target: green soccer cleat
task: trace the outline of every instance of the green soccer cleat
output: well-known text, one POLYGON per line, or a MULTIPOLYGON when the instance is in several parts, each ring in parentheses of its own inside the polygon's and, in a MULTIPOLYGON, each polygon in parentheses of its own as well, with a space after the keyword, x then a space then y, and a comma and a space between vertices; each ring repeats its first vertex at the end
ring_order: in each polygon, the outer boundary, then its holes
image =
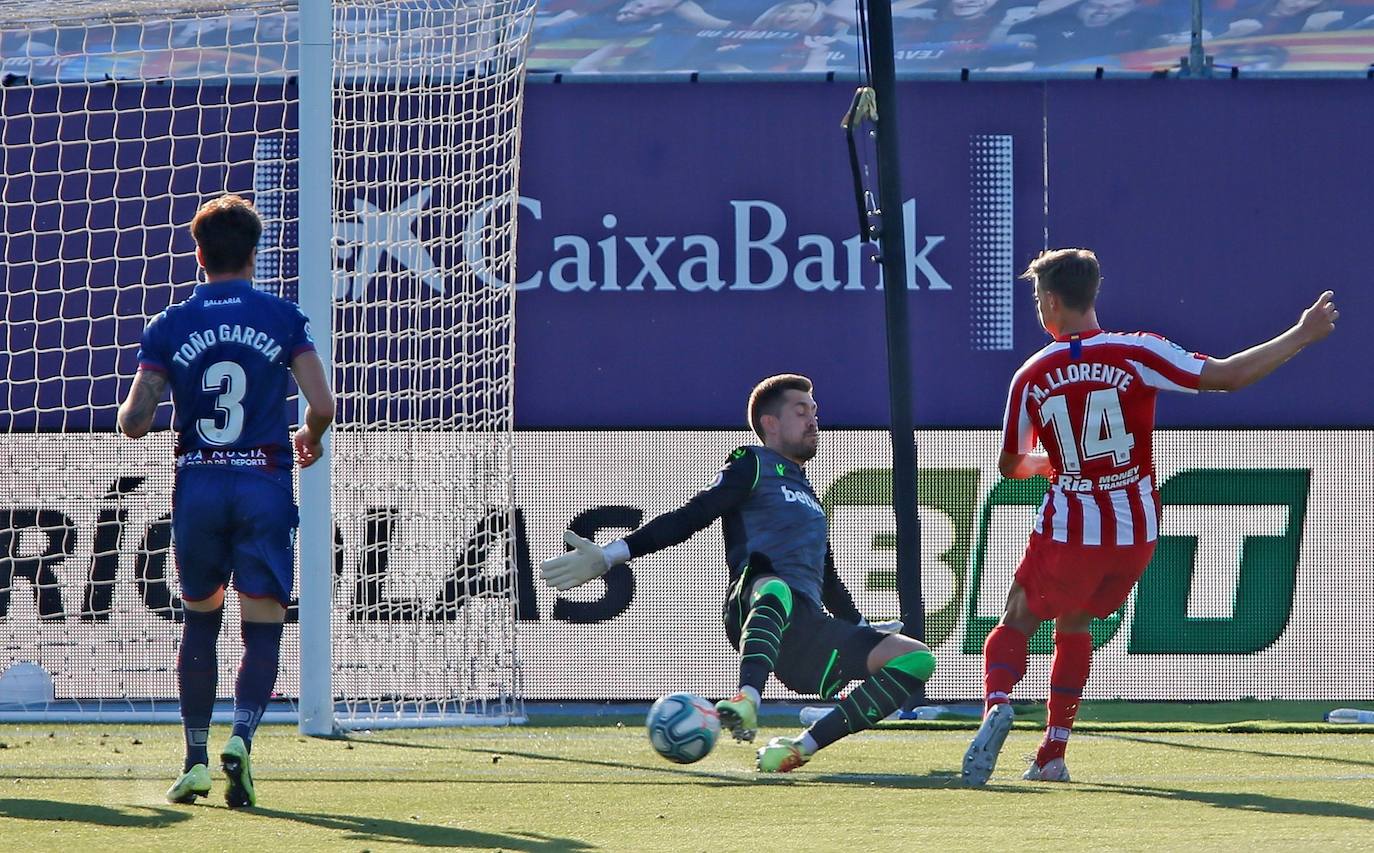
POLYGON ((193 804, 197 798, 208 796, 211 789, 211 779, 208 768, 205 764, 196 764, 181 775, 166 793, 166 799, 169 803, 180 804, 193 804))
POLYGON ((225 796, 226 802, 230 808, 239 808, 256 806, 255 788, 252 780, 250 754, 247 746, 240 736, 233 736, 228 740, 221 754, 222 768, 228 780, 228 786, 225 796))
POLYGON ((729 730, 737 741, 752 742, 757 734, 757 707, 746 693, 740 692, 730 699, 718 701, 715 706, 718 713, 721 728, 729 730))
POLYGON ((807 763, 810 757, 802 748, 802 738, 774 737, 762 748, 757 751, 757 766, 759 771, 773 773, 788 773, 807 763))
POLYGON ((964 757, 961 775, 964 785, 977 786, 985 785, 994 771, 999 754, 1012 725, 1014 712, 1010 704, 1002 703, 993 706, 986 714, 964 757))

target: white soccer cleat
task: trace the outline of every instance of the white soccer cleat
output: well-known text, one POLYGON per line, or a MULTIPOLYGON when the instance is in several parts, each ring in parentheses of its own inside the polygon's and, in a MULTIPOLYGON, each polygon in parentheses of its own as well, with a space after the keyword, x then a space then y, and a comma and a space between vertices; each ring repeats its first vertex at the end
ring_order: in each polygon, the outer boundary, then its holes
POLYGON ((1022 776, 1023 780, 1053 782, 1070 782, 1070 775, 1063 757, 1052 759, 1043 766, 1035 764, 1033 758, 1031 764, 1022 776))
POLYGON ((985 785, 994 771, 999 754, 1012 725, 1015 713, 1009 703, 1002 703, 993 706, 986 714, 964 757, 961 775, 964 785, 977 786, 985 785))

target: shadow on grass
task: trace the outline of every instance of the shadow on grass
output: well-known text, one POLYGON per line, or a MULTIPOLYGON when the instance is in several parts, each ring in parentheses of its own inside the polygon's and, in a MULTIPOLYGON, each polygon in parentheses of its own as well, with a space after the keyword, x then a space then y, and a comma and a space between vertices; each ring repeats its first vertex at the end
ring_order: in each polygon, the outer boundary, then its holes
MULTIPOLYGON (((809 781, 827 786, 844 785, 856 787, 918 790, 923 789, 965 789, 959 771, 937 770, 922 775, 908 774, 881 774, 847 773, 823 774, 812 777, 809 781)), ((981 786, 977 790, 995 793, 1015 793, 1019 795, 1045 793, 1040 789, 1028 789, 1023 786, 993 783, 981 786)))
MULTIPOLYGON (((504 749, 488 749, 472 747, 453 747, 459 751, 503 757, 514 757, 532 760, 625 770, 635 770, 695 778, 703 784, 718 786, 748 785, 753 783, 752 778, 729 774, 689 769, 683 766, 667 764, 637 764, 626 762, 570 757, 504 749)), ((627 784, 621 780, 615 780, 613 784, 627 784)))
POLYGON ((1291 798, 1240 792, 1204 791, 1108 783, 1086 783, 1080 790, 1095 790, 1123 795, 1155 798, 1178 802, 1191 802, 1240 811, 1292 815, 1349 818, 1374 822, 1374 808, 1342 802, 1291 798))
POLYGON ((1323 756, 1293 753, 1284 753, 1179 742, 1148 737, 1101 733, 1094 733, 1094 737, 1117 740, 1156 746, 1164 746, 1187 750, 1207 752, 1250 755, 1291 761, 1295 760, 1321 762, 1362 767, 1374 767, 1374 761, 1333 756, 1323 756))
POLYGON ((167 808, 144 806, 112 807, 82 803, 48 800, 0 798, 0 817, 25 820, 83 823, 107 827, 121 827, 151 829, 164 828, 191 819, 191 814, 167 808))
MULTIPOLYGON (((963 787, 957 771, 934 771, 924 775, 904 774, 837 773, 815 775, 765 774, 730 774, 700 770, 666 764, 643 764, 542 754, 530 752, 459 747, 463 751, 520 758, 532 760, 625 770, 637 770, 682 777, 708 787, 756 786, 761 784, 803 786, 813 785, 900 789, 942 789, 963 787)), ((1028 793, 1024 787, 990 785, 985 790, 1028 793)), ((635 783, 622 780, 608 780, 591 784, 627 785, 635 783)), ((502 781, 491 784, 506 784, 502 781)))
POLYGON ((497 849, 530 853, 559 853, 563 851, 585 851, 595 849, 594 845, 575 839, 520 832, 509 834, 495 833, 409 821, 336 814, 279 811, 265 808, 253 808, 246 811, 250 814, 298 823, 346 834, 338 840, 384 843, 400 843, 414 846, 460 848, 497 849))

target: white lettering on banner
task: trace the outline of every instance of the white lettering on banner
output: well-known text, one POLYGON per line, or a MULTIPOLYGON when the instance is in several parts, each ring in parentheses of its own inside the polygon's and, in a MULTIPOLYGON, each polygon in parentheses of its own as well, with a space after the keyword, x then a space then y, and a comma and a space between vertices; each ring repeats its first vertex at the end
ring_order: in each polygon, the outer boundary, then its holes
POLYGON ((782 236, 786 228, 786 216, 778 206, 765 201, 730 201, 731 206, 735 209, 735 280, 731 290, 768 290, 774 288, 786 278, 787 262, 786 256, 775 244, 782 236), (768 259, 771 271, 762 281, 754 282, 751 277, 751 256, 754 251, 761 251, 768 259), (762 210, 768 218, 768 225, 765 235, 756 241, 750 237, 752 212, 755 208, 762 210))
MULTIPOLYGON (((445 292, 444 274, 423 244, 416 226, 427 208, 432 189, 425 188, 411 195, 391 209, 382 210, 362 197, 353 198, 353 217, 333 223, 336 239, 335 258, 341 261, 351 261, 352 273, 336 279, 344 284, 339 298, 362 298, 371 279, 380 267, 384 254, 433 291, 441 294, 445 292)), ((487 208, 481 208, 472 215, 478 234, 483 230, 487 208)), ((484 265, 476 271, 480 279, 485 268, 485 258, 479 256, 478 261, 484 265)))
POLYGON ((699 292, 707 289, 717 291, 725 287, 725 282, 720 276, 720 250, 717 241, 706 235, 690 235, 683 240, 684 251, 699 247, 704 250, 701 256, 685 260, 679 268, 678 281, 682 288, 690 292, 699 292), (700 277, 688 271, 700 266, 702 273, 700 277))
POLYGON ((1190 505, 1171 507, 1160 532, 1163 536, 1192 536, 1197 538, 1197 562, 1190 578, 1186 615, 1194 619, 1225 619, 1232 617, 1237 595, 1243 550, 1246 538, 1280 536, 1288 522, 1287 507, 1263 505, 1241 507, 1225 506, 1190 505))
MULTIPOLYGON (((514 285, 516 291, 539 290, 547 279, 550 288, 559 293, 640 291, 770 291, 790 281, 802 293, 882 289, 882 269, 869 259, 877 254, 877 246, 855 234, 838 242, 844 249, 842 270, 835 238, 821 233, 802 233, 793 240, 788 238, 789 218, 784 208, 764 199, 729 199, 732 215, 730 229, 734 254, 723 260, 720 240, 708 234, 668 235, 619 235, 620 218, 610 212, 602 215, 601 226, 611 233, 593 239, 581 234, 558 234, 551 239, 547 268, 533 271, 514 285), (594 257, 592 243, 599 250, 594 257)), ((915 199, 903 203, 908 290, 950 291, 952 286, 935 265, 932 254, 947 238, 943 235, 917 235, 915 228, 915 199)), ((469 217, 462 234, 464 258, 478 279, 488 286, 502 286, 502 273, 490 267, 485 242, 489 216, 511 200, 507 196, 479 206, 469 217)), ((541 200, 520 195, 517 206, 539 222, 545 217, 541 200)), ((349 294, 363 292, 350 285, 349 294)))

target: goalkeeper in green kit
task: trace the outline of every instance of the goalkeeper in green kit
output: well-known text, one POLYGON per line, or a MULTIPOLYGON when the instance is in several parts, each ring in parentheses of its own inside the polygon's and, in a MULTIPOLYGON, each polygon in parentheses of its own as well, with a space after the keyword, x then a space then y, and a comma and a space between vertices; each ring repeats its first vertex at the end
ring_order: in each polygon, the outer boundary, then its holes
POLYGON ((713 483, 680 508, 657 517, 624 538, 601 547, 568 531, 563 538, 573 551, 543 562, 540 573, 551 586, 566 591, 603 575, 613 566, 683 542, 718 519, 722 519, 730 581, 723 614, 727 638, 741 654, 738 693, 716 704, 722 724, 739 740, 752 741, 756 733, 760 695, 771 673, 794 692, 832 698, 851 681, 864 679, 835 709, 797 737, 775 737, 756 753, 759 771, 788 772, 808 762, 817 751, 847 735, 864 730, 896 711, 933 672, 935 660, 927 646, 902 634, 881 632, 864 621, 836 573, 828 540, 828 520, 802 468, 816 454, 818 439, 817 408, 810 379, 792 373, 766 378, 752 390, 748 407, 749 423, 763 443, 734 449, 713 483))

